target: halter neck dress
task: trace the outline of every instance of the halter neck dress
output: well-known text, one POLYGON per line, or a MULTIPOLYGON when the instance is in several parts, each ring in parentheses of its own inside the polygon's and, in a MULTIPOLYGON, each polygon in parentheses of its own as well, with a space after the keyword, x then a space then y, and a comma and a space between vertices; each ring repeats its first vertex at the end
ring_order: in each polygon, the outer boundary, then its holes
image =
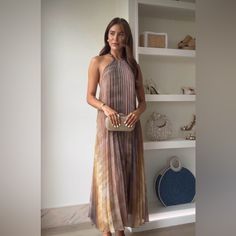
MULTIPOLYGON (((149 221, 146 185, 145 180, 145 173, 143 153, 143 143, 141 125, 137 120, 134 131, 128 132, 108 131, 105 126, 105 115, 103 111, 98 110, 97 119, 97 130, 95 146, 92 182, 90 198, 89 211, 88 215, 95 226, 102 232, 114 232, 118 230, 123 230, 127 227, 137 227, 149 221)), ((128 114, 136 109, 136 99, 135 80, 133 72, 127 62, 123 59, 116 60, 113 56, 113 61, 107 65, 102 73, 101 78, 99 83, 100 87, 99 99, 115 110, 119 113, 128 114)))

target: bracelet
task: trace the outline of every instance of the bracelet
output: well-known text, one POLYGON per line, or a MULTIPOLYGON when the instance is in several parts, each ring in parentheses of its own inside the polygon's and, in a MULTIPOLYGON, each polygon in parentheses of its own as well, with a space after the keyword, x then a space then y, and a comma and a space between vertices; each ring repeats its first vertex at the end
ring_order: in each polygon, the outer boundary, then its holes
POLYGON ((100 110, 102 110, 102 107, 107 104, 103 103, 100 105, 100 110))

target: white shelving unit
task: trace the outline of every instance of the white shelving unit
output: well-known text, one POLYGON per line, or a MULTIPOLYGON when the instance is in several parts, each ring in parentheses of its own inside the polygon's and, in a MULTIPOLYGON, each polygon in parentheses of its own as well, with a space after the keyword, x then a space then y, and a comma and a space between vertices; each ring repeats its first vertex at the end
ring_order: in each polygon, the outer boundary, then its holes
POLYGON ((165 207, 158 201, 153 188, 154 173, 156 174, 160 170, 164 168, 163 164, 170 156, 176 153, 181 156, 181 160, 182 164, 193 171, 195 168, 195 152, 196 140, 186 140, 182 137, 178 137, 179 126, 184 123, 189 122, 188 116, 190 117, 195 111, 196 95, 184 95, 176 88, 184 85, 191 86, 195 86, 195 60, 196 54, 195 50, 189 50, 177 49, 177 44, 185 36, 189 34, 194 36, 195 8, 194 0, 184 0, 180 1, 172 0, 129 0, 129 20, 134 38, 134 48, 136 60, 140 64, 144 79, 147 78, 158 79, 157 83, 162 89, 161 94, 155 95, 146 94, 147 110, 144 114, 141 119, 143 130, 145 132, 145 123, 151 113, 154 109, 159 112, 168 114, 171 121, 172 117, 175 130, 174 138, 164 141, 149 141, 144 137, 145 162, 147 170, 147 182, 149 206, 149 222, 137 228, 128 228, 130 231, 135 232, 195 222, 195 202, 173 206, 165 207), (168 34, 168 48, 161 48, 139 47, 139 35, 144 31, 159 32, 168 34), (160 157, 160 161, 156 158, 160 157))

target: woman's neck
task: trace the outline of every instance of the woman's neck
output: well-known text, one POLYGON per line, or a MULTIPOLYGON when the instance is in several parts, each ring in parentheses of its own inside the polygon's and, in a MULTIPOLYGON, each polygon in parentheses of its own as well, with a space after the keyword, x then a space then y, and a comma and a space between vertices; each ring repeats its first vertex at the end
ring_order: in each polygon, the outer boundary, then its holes
POLYGON ((119 50, 113 51, 115 50, 110 50, 110 53, 114 58, 120 60, 118 59, 122 59, 122 51, 117 51, 119 50))

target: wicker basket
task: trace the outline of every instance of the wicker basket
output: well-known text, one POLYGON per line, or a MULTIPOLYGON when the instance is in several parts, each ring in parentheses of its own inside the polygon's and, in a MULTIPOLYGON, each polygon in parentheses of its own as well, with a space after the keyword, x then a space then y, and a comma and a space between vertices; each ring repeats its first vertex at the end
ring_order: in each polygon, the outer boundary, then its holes
POLYGON ((161 33, 149 32, 145 31, 140 35, 140 39, 139 39, 141 48, 142 47, 148 47, 163 48, 167 48, 167 33, 161 33))

